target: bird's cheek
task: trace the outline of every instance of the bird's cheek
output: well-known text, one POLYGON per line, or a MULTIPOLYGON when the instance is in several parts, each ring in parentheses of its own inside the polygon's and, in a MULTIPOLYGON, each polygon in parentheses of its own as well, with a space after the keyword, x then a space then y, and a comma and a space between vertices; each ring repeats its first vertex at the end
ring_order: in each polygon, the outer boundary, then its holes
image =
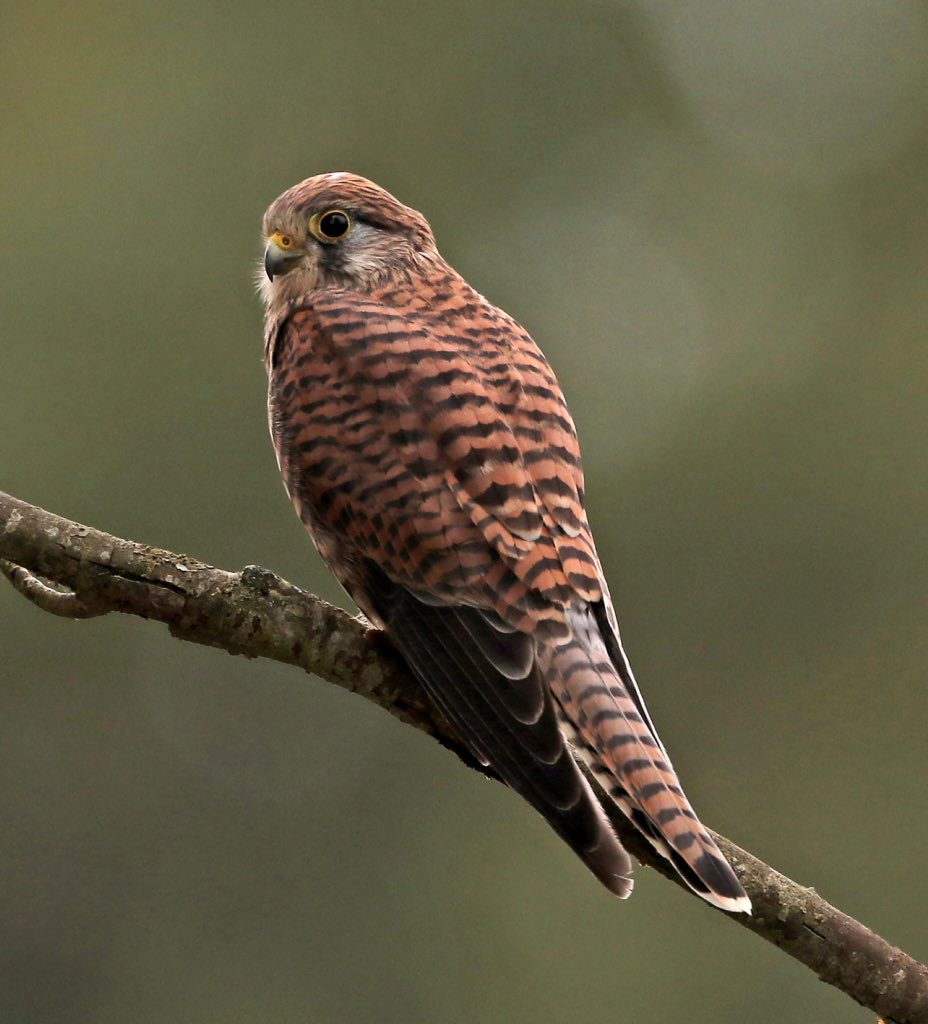
POLYGON ((340 274, 345 272, 349 258, 343 246, 329 245, 322 246, 315 261, 321 274, 340 274))

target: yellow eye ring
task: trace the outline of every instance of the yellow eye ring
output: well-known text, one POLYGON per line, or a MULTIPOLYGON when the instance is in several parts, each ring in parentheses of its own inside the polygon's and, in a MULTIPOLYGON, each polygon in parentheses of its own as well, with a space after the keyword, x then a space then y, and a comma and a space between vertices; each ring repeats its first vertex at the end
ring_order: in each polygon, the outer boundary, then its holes
POLYGON ((339 209, 333 209, 320 213, 315 213, 309 221, 309 228, 312 234, 320 241, 324 243, 331 243, 336 242, 345 237, 350 232, 352 225, 351 219, 347 213, 339 209))

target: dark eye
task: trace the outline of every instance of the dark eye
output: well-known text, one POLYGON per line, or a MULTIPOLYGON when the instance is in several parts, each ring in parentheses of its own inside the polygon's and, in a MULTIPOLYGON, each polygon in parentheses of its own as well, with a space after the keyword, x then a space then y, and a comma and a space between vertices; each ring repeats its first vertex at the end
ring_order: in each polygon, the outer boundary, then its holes
POLYGON ((316 237, 323 241, 333 241, 344 237, 350 229, 351 223, 349 216, 341 210, 330 210, 320 215, 316 215, 311 222, 311 228, 316 237))

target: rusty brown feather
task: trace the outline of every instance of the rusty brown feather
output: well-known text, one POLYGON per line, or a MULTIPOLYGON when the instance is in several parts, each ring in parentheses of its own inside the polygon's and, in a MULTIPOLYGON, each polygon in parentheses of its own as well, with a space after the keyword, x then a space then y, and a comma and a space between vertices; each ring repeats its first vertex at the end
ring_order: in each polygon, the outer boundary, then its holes
POLYGON ((536 808, 613 893, 629 895, 631 864, 570 752, 586 760, 623 811, 698 894, 724 910, 750 912, 750 903, 730 867, 693 812, 648 715, 620 641, 616 621, 584 508, 583 478, 576 432, 555 376, 542 353, 521 326, 471 288, 439 255, 428 221, 374 184, 353 174, 335 173, 310 178, 279 196, 264 216, 266 344, 271 432, 286 488, 321 554, 364 613, 387 632, 425 689, 479 757, 536 808))

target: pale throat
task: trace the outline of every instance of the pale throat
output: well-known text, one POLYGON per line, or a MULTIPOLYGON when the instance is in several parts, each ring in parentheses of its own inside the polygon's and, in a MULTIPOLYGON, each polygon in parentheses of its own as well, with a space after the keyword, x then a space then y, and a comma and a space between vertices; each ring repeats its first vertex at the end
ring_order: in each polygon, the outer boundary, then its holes
POLYGON ((316 290, 325 284, 316 266, 309 265, 296 267, 284 274, 278 276, 272 281, 267 278, 263 266, 259 267, 257 275, 257 285, 266 310, 270 314, 276 313, 288 305, 292 300, 316 290))

